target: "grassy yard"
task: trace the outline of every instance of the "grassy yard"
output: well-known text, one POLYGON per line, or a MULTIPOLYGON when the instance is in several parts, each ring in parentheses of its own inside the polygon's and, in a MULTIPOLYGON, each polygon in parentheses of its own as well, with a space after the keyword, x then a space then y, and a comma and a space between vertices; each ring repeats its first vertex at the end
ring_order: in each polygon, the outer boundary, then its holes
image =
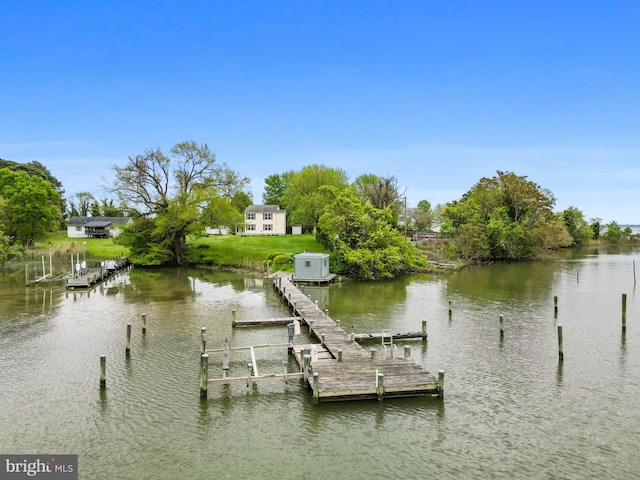
MULTIPOLYGON (((249 236, 221 235, 203 237, 188 240, 188 248, 184 259, 190 264, 218 265, 245 268, 263 268, 268 259, 272 265, 276 264, 279 270, 290 270, 288 262, 293 260, 293 255, 305 251, 329 253, 312 235, 262 236, 249 236)), ((64 230, 47 241, 38 243, 30 253, 36 259, 39 255, 52 253, 57 257, 68 257, 73 253, 85 254, 89 261, 99 261, 113 258, 120 255, 128 255, 128 249, 115 243, 112 239, 82 238, 68 238, 64 230)))
POLYGON ((307 251, 328 253, 328 251, 310 235, 264 236, 249 236, 222 235, 216 236, 201 237, 188 243, 189 247, 185 259, 192 264, 199 264, 233 266, 248 268, 263 268, 267 260, 271 260, 271 265, 276 264, 279 270, 289 270, 289 261, 293 261, 293 255, 307 251))

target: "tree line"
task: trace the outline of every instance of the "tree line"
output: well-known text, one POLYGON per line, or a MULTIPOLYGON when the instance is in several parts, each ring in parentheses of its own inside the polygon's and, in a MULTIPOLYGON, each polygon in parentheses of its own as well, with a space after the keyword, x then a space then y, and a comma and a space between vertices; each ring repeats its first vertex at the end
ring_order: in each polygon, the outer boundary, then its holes
MULTIPOLYGON (((603 226, 598 218, 587 221, 579 209, 573 206, 555 213, 555 198, 550 191, 515 173, 499 171, 492 178, 482 178, 459 199, 434 207, 424 198, 415 207, 407 205, 405 193, 394 176, 361 175, 351 181, 343 169, 311 164, 300 169, 271 174, 266 178, 262 202, 286 209, 288 225, 300 225, 332 252, 334 270, 365 279, 380 279, 429 268, 429 259, 466 262, 541 258, 556 250, 581 244, 595 238, 615 242, 631 237, 631 231, 620 227, 615 221, 603 226), (416 232, 426 232, 437 227, 439 231, 436 242, 409 242, 407 238, 416 232)), ((118 238, 118 242, 128 247, 135 262, 142 265, 183 265, 189 236, 202 234, 205 227, 227 226, 231 228, 244 225, 244 209, 254 202, 248 189, 249 179, 218 160, 207 145, 190 140, 175 144, 167 155, 157 148, 129 158, 124 166, 113 166, 115 180, 105 187, 108 197, 98 199, 91 192, 80 192, 65 198, 61 183, 40 163, 20 164, 0 159, 0 251, 3 255, 32 244, 60 228, 64 219, 70 216, 131 216, 133 221, 118 238)))

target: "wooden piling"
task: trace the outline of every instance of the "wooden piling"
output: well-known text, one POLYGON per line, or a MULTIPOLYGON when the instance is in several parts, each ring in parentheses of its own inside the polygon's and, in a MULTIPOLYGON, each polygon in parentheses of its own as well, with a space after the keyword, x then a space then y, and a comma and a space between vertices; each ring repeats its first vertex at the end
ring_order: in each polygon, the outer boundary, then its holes
POLYGON ((443 398, 444 394, 444 374, 445 374, 444 370, 439 370, 438 375, 438 397, 443 398))
POLYGON ((338 362, 342 362, 343 351, 340 349, 339 351, 338 349, 337 356, 337 360, 338 362))
POLYGON ((410 358, 411 354, 411 347, 408 345, 404 345, 404 358, 410 358))
POLYGON ((142 319, 142 334, 145 335, 146 335, 146 313, 142 313, 141 317, 142 319))
POLYGON ((558 325, 557 328, 558 345, 559 361, 563 362, 564 357, 563 350, 563 340, 562 325, 558 325))
POLYGON ((206 353, 206 328, 202 328, 204 329, 201 329, 201 336, 200 349, 200 353, 201 355, 205 353, 206 353))
POLYGON ((303 355, 303 377, 305 384, 307 383, 308 379, 309 366, 311 362, 311 356, 308 352, 303 355))
POLYGON ((201 361, 200 384, 200 398, 207 398, 208 373, 208 354, 201 354, 201 361))
POLYGON ((422 340, 425 341, 427 340, 427 322, 426 320, 422 320, 422 340))
POLYGON ((499 316, 500 332, 500 338, 503 339, 504 337, 504 322, 503 315, 501 315, 499 316))
POLYGON ((450 318, 452 315, 452 300, 449 300, 448 303, 449 305, 448 312, 450 318))
POLYGON ((125 352, 126 356, 130 356, 131 344, 131 332, 132 324, 128 322, 127 327, 127 338, 125 352))
POLYGON ((376 391, 378 400, 383 400, 384 394, 384 374, 376 371, 376 391))
POLYGON ((235 321, 236 317, 236 313, 235 309, 232 309, 231 313, 232 315, 232 320, 235 321))
POLYGON ((558 312, 558 296, 554 296, 554 318, 557 318, 558 312))
POLYGON ((372 360, 375 360, 376 356, 376 350, 373 348, 371 348, 370 351, 370 355, 372 360))
POLYGON ((101 354, 100 359, 100 389, 102 390, 106 389, 106 356, 101 354))
POLYGON ((622 294, 622 333, 626 333, 626 314, 627 296, 626 294, 622 294))
POLYGON ((313 399, 314 403, 318 403, 319 401, 319 373, 314 371, 313 376, 313 399))

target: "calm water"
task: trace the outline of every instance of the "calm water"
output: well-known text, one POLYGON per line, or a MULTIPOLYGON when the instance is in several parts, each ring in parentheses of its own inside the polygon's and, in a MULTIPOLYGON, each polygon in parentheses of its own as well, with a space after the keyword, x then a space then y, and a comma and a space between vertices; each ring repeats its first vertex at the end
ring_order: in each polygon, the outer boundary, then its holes
MULTIPOLYGON (((200 401, 198 387, 200 327, 207 326, 209 347, 219 346, 226 336, 237 346, 286 342, 286 327, 232 330, 232 309, 239 319, 277 317, 289 314, 270 288, 260 277, 192 270, 129 271, 88 293, 67 293, 57 287, 24 287, 23 272, 0 272, 0 453, 78 453, 80 479, 309 478, 485 478, 640 479, 640 302, 634 290, 633 260, 640 260, 640 251, 609 253, 594 251, 572 259, 544 263, 497 265, 469 268, 452 275, 411 277, 384 283, 367 284, 342 282, 327 289, 307 289, 307 293, 329 307, 330 316, 358 332, 419 330, 423 319, 428 320, 429 344, 410 340, 412 358, 432 371, 446 370, 445 399, 409 399, 312 405, 309 392, 296 381, 210 387, 208 400, 200 401), (107 355, 107 391, 99 392, 99 355, 107 355), (627 335, 621 336, 621 293, 627 293, 627 335), (557 325, 563 324, 565 361, 558 364, 557 325), (127 323, 134 323, 131 357, 124 358, 127 323), (149 332, 142 338, 140 316, 146 312, 149 332), (505 339, 499 340, 499 317, 505 318, 505 339), (558 319, 553 316, 553 295, 560 297, 558 319)), ((296 368, 284 351, 259 351, 260 373, 279 373, 296 368)), ((230 368, 243 376, 248 358, 237 353, 230 368)), ((213 360, 209 376, 217 376, 219 363, 213 360)))

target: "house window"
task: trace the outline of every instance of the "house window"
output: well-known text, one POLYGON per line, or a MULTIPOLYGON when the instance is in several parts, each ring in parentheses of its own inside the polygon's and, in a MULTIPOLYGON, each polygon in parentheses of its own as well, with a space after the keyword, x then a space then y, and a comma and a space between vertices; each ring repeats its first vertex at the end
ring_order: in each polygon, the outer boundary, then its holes
POLYGON ((81 226, 75 226, 75 231, 77 232, 81 232, 83 231, 83 227, 81 226))
POLYGON ((245 230, 248 231, 255 231, 256 229, 256 225, 254 224, 247 224, 245 230))
POLYGON ((273 225, 271 224, 264 224, 263 226, 263 230, 266 231, 272 231, 273 229, 273 225))
POLYGON ((263 215, 263 219, 266 220, 272 220, 272 213, 264 213, 263 215))
POLYGON ((305 262, 305 267, 310 268, 311 266, 311 261, 307 260, 305 262))
POLYGON ((255 220, 255 213, 247 213, 246 215, 246 219, 249 220, 255 220))

